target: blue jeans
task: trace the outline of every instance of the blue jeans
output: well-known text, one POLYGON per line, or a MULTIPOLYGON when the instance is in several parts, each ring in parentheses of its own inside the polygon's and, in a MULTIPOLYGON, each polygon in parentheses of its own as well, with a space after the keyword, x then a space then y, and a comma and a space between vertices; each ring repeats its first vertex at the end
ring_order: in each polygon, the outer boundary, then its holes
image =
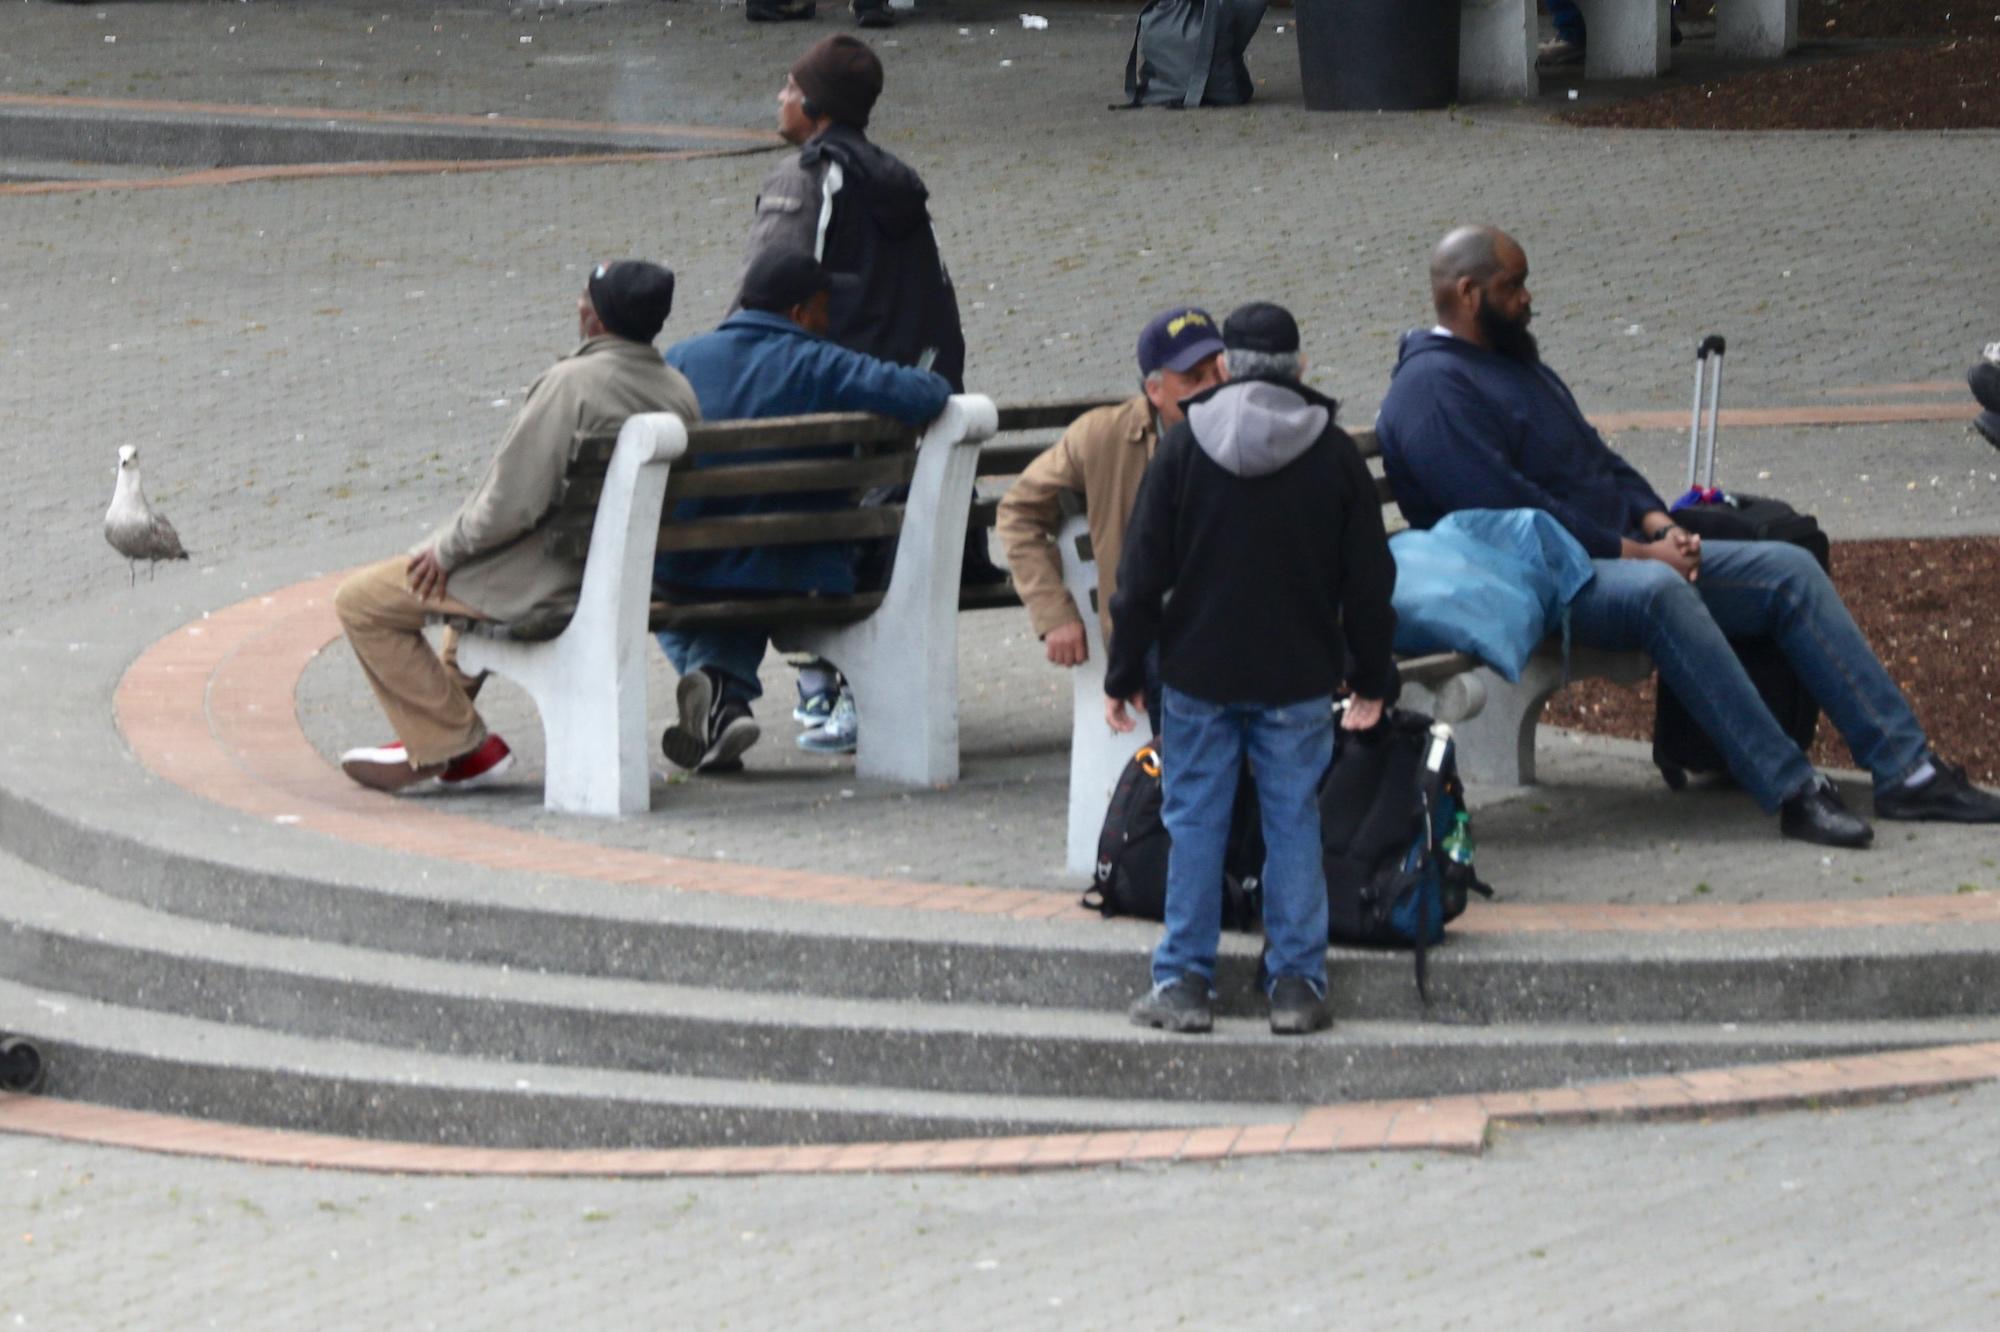
POLYGON ((1769 813, 1813 778, 1809 761, 1771 715, 1727 641, 1729 636, 1774 638, 1790 665, 1881 790, 1907 777, 1928 758, 1928 741, 1904 697, 1885 671, 1817 562, 1803 549, 1781 542, 1703 541, 1700 578, 1690 585, 1665 564, 1650 560, 1596 560, 1596 576, 1570 605, 1574 641, 1612 650, 1643 649, 1725 758, 1733 776, 1769 813))
POLYGON ((755 630, 704 629, 692 631, 662 630, 655 637, 678 674, 684 676, 696 669, 706 669, 719 678, 718 690, 723 700, 748 703, 761 696, 762 690, 758 672, 768 641, 766 633, 755 630))
POLYGON ((1317 790, 1332 758, 1333 721, 1329 696, 1281 706, 1212 704, 1165 686, 1163 690, 1163 820, 1171 839, 1163 937, 1152 958, 1154 983, 1167 984, 1190 972, 1212 982, 1219 944, 1224 858, 1239 775, 1247 755, 1259 797, 1266 850, 1263 881, 1267 984, 1282 976, 1301 976, 1324 995, 1328 923, 1317 790))

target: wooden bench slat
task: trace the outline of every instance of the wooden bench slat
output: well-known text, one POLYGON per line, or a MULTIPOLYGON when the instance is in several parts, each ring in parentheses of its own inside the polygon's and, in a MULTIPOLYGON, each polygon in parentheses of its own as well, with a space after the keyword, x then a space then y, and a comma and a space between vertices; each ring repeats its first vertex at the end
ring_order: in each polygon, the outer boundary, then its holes
POLYGON ((1018 475, 1053 444, 1053 440, 1022 443, 1010 443, 983 448, 980 452, 976 468, 976 475, 985 477, 1018 475))
POLYGON ((870 458, 735 465, 670 472, 666 503, 688 499, 805 492, 857 490, 908 483, 915 471, 915 452, 902 452, 870 458))
POLYGON ((1017 591, 1010 579, 1002 582, 961 587, 959 605, 961 611, 969 611, 1017 607, 1022 604, 1017 591))
MULTIPOLYGON (((913 448, 920 432, 893 419, 857 413, 820 413, 781 418, 704 422, 687 426, 689 456, 752 450, 783 450, 841 444, 883 444, 913 448)), ((573 462, 581 467, 608 464, 616 443, 616 434, 586 437, 579 445, 573 462)))
MULTIPOLYGON (((870 539, 897 535, 902 527, 903 505, 889 505, 848 510, 747 515, 663 524, 655 549, 660 552, 707 550, 870 539)), ((573 515, 561 512, 546 531, 545 548, 557 559, 586 559, 591 528, 587 517, 581 522, 573 515)))
MULTIPOLYGON (((785 493, 862 490, 873 487, 906 484, 915 472, 915 453, 897 453, 873 458, 743 465, 671 471, 665 502, 690 499, 785 493)), ((559 511, 592 515, 604 489, 605 471, 596 469, 570 475, 559 511)))
POLYGON ((868 592, 846 597, 819 597, 805 596, 678 604, 655 601, 650 605, 648 631, 697 628, 751 628, 800 623, 850 623, 867 617, 880 607, 886 594, 882 592, 868 592))
POLYGON ((1002 406, 997 411, 998 431, 1002 433, 1047 428, 1064 429, 1084 413, 1099 407, 1115 405, 1125 400, 1119 398, 1086 397, 1047 402, 1002 406))
POLYGON ((663 524, 656 549, 662 552, 708 550, 750 546, 769 546, 866 539, 898 535, 903 523, 904 505, 883 506, 816 512, 747 515, 663 524))

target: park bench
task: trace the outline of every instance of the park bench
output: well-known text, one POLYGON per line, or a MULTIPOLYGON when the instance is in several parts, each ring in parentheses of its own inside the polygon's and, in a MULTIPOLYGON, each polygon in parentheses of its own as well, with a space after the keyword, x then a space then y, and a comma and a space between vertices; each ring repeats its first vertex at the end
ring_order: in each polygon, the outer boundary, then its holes
MULTIPOLYGON (((1453 652, 1398 659, 1404 689, 1402 703, 1454 726, 1460 773, 1478 786, 1528 786, 1535 782, 1535 734, 1545 703, 1567 679, 1604 678, 1626 685, 1644 680, 1654 669, 1644 653, 1602 651, 1572 644, 1566 673, 1560 644, 1552 639, 1533 654, 1519 681, 1512 684, 1468 654, 1453 652)), ((1098 615, 1097 572, 1080 496, 1057 536, 1066 587, 1082 614, 1088 654, 1085 664, 1072 669, 1072 736, 1065 864, 1070 872, 1087 876, 1094 868, 1099 833, 1112 790, 1125 765, 1149 737, 1145 725, 1124 736, 1111 731, 1103 718, 1103 681, 1106 657, 1098 615)), ((1046 426, 1118 400, 1099 399, 1001 410, 1002 426, 1046 426)), ((1010 467, 1018 473, 1032 458, 1034 450, 988 444, 980 469, 1010 467)), ((1386 477, 1375 479, 1391 532, 1405 526, 1386 477)), ((1364 458, 1379 459, 1379 444, 1372 429, 1350 431, 1364 458)))
MULTIPOLYGON (((1535 0, 1461 0, 1459 92, 1461 102, 1533 97, 1540 91, 1535 59, 1538 31, 1535 0)), ((1583 74, 1589 79, 1654 78, 1671 64, 1669 0, 1581 0, 1588 36, 1583 74)), ((1798 45, 1798 0, 1717 0, 1716 50, 1743 58, 1778 59, 1798 45)))
POLYGON ((763 628, 780 649, 820 655, 843 670, 863 718, 856 758, 857 773, 922 787, 949 784, 958 773, 956 614, 960 565, 978 444, 995 430, 995 408, 987 398, 961 394, 921 433, 880 416, 833 414, 687 425, 669 412, 634 416, 616 434, 579 440, 561 498, 538 534, 552 556, 584 560, 583 584, 573 605, 550 606, 516 622, 459 621, 461 668, 510 678, 532 697, 542 717, 547 751, 544 803, 549 809, 614 817, 648 808, 651 747, 647 722, 647 635, 660 629, 763 628), (653 553, 892 538, 897 542, 887 587, 844 597, 801 596, 671 604, 652 600, 653 553), (684 499, 762 494, 863 490, 905 484, 906 502, 835 510, 662 521, 667 504, 684 499), (851 457, 773 460, 769 453, 834 444, 854 446, 851 457), (701 456, 719 460, 700 468, 674 465, 701 456))

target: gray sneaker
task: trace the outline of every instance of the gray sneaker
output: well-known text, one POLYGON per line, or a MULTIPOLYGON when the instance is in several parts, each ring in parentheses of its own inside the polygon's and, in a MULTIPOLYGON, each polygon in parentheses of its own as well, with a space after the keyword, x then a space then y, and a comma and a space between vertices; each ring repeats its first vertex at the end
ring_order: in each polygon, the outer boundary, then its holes
POLYGON ((1187 1034, 1209 1033, 1213 1029, 1212 992, 1209 981, 1190 972, 1168 984, 1157 984, 1129 1008, 1128 1015, 1133 1025, 1156 1028, 1187 1034))
POLYGON ((1329 1002, 1302 976, 1281 976, 1274 982, 1270 994, 1270 1029, 1274 1034, 1287 1035, 1308 1034, 1331 1026, 1332 1020, 1329 1002))

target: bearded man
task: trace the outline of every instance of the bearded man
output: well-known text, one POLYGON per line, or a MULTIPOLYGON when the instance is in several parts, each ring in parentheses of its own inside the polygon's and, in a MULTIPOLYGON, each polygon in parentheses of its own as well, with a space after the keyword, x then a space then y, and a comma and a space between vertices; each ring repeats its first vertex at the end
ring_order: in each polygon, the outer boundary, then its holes
POLYGON ((1610 650, 1644 650, 1726 759, 1730 772, 1767 813, 1778 812, 1784 837, 1855 849, 1872 841, 1872 832, 1773 718, 1730 645, 1730 637, 1771 637, 1872 778, 1878 819, 2000 823, 2000 798, 1971 786, 1962 771, 1937 757, 1907 701, 1878 661, 1824 572, 1804 549, 1780 542, 1704 540, 1678 526, 1660 496, 1588 423, 1564 382, 1538 358, 1525 252, 1514 239, 1489 225, 1454 229, 1433 250, 1429 267, 1437 326, 1408 334, 1376 427, 1388 477, 1407 520, 1424 529, 1456 510, 1536 508, 1554 516, 1592 557, 1597 574, 1570 605, 1573 639, 1610 650))

